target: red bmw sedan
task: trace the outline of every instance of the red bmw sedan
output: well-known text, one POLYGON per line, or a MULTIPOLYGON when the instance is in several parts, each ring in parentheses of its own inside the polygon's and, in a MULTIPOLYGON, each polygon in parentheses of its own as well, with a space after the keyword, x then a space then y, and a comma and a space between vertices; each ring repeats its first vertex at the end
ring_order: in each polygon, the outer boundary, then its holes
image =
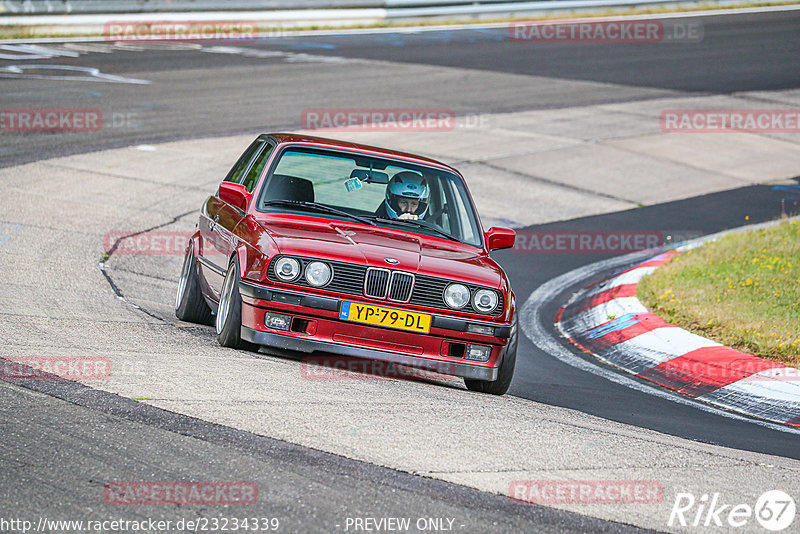
POLYGON ((502 395, 508 390, 514 371, 517 345, 517 313, 508 277, 488 252, 513 246, 516 237, 512 229, 492 228, 484 231, 463 177, 455 169, 433 160, 401 152, 321 138, 289 134, 262 134, 248 147, 201 210, 197 229, 187 246, 176 299, 176 317, 185 321, 214 325, 221 346, 251 349, 266 346, 304 353, 317 353, 390 362, 463 378, 470 390, 502 395))

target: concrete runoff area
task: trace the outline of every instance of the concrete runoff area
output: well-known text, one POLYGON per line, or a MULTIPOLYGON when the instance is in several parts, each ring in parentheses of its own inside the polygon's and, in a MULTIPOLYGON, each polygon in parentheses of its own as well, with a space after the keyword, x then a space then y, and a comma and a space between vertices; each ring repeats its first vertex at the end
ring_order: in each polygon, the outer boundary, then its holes
MULTIPOLYGON (((670 133, 662 130, 660 116, 664 109, 747 109, 753 107, 752 101, 764 97, 760 94, 739 93, 731 96, 665 98, 634 102, 460 117, 453 132, 382 132, 377 128, 366 131, 312 130, 306 133, 386 146, 430 156, 455 166, 465 175, 485 226, 497 223, 520 227, 678 200, 754 184, 764 184, 800 175, 800 134, 706 133, 670 133)), ((778 91, 771 97, 785 105, 800 103, 800 90, 778 91)))
MULTIPOLYGON (((117 250, 103 267, 123 298, 116 296, 98 265, 107 249, 107 236, 153 229, 187 237, 193 230, 201 205, 254 136, 242 135, 130 147, 53 159, 0 170, 4 190, 0 263, 7 282, 0 288, 2 356, 110 357, 113 371, 107 380, 85 381, 87 385, 163 409, 390 468, 505 495, 513 481, 580 481, 585 480, 656 481, 663 486, 663 500, 649 504, 557 504, 553 506, 596 517, 657 530, 682 531, 678 524, 667 525, 677 494, 719 492, 724 504, 754 504, 767 489, 800 493, 800 461, 695 442, 509 396, 495 397, 467 392, 460 380, 445 377, 419 380, 375 379, 367 374, 343 380, 313 379, 300 359, 224 349, 217 345, 212 329, 180 322, 173 315, 173 301, 183 254, 178 246, 155 253, 117 250)), ((747 107, 748 94, 724 97, 681 99, 487 115, 480 131, 460 127, 448 132, 330 132, 329 136, 422 153, 462 168, 486 226, 498 224, 518 227, 623 209, 794 177, 800 165, 800 139, 786 134, 668 134, 659 130, 659 110, 672 108, 747 107)), ((800 100, 796 91, 773 95, 795 106, 800 100)), ((740 532, 762 531, 754 517, 740 532)), ((684 516, 692 522, 697 506, 684 516)))

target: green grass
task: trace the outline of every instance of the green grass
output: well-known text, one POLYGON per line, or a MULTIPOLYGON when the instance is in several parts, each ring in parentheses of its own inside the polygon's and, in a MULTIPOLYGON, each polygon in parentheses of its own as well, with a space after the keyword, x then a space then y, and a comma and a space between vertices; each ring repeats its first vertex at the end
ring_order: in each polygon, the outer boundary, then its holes
POLYGON ((4 26, 0 28, 0 39, 25 39, 43 37, 48 37, 51 35, 38 35, 30 28, 23 26, 4 26))
POLYGON ((638 297, 649 310, 675 325, 739 350, 800 368, 800 222, 793 220, 767 229, 732 234, 677 256, 641 281, 638 287, 638 297))

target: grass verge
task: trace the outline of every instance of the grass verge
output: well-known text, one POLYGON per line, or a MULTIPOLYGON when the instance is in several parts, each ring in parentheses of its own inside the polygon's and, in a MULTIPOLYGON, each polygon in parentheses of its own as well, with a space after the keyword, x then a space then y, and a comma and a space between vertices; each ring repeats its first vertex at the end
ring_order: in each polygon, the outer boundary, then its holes
POLYGON ((800 368, 800 223, 797 219, 765 229, 732 234, 677 256, 641 281, 638 287, 638 297, 649 310, 675 325, 738 350, 800 368))

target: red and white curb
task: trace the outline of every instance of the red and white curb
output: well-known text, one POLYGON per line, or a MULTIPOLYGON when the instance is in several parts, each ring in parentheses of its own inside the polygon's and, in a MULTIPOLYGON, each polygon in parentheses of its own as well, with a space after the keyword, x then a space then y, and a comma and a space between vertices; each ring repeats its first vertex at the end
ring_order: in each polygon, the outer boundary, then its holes
POLYGON ((800 370, 732 349, 672 325, 647 310, 636 297, 638 281, 680 252, 669 251, 617 273, 580 291, 556 313, 555 324, 564 336, 580 348, 617 367, 646 380, 665 387, 691 398, 707 402, 720 407, 771 421, 800 427, 800 370))

